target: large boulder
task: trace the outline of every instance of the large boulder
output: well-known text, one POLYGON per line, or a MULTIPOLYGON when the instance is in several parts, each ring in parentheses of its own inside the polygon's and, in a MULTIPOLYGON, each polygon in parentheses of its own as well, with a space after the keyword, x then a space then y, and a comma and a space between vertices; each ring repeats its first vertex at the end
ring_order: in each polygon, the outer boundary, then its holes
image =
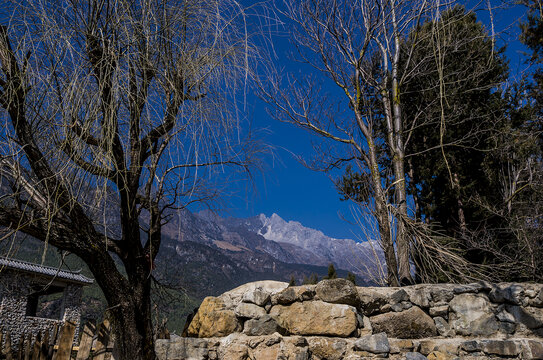
POLYGON ((241 330, 241 326, 233 310, 227 310, 224 302, 221 298, 211 297, 206 297, 203 301, 198 311, 192 320, 187 330, 188 336, 193 337, 198 337, 202 338, 207 337, 219 337, 226 336, 237 331, 241 330))
POLYGON ((315 285, 303 285, 301 286, 297 286, 289 287, 275 294, 271 298, 271 303, 274 305, 280 304, 281 305, 287 305, 297 301, 308 301, 313 299, 315 295, 315 285))
POLYGON ((357 307, 360 301, 356 287, 351 281, 344 279, 336 278, 338 279, 326 279, 321 281, 316 285, 315 290, 317 297, 321 300, 329 303, 350 305, 357 307))
POLYGON ((492 310, 491 305, 486 296, 479 294, 466 294, 456 295, 453 300, 449 303, 449 323, 456 332, 456 334, 468 336, 489 336, 495 333, 499 330, 499 324, 492 310))
POLYGON ((346 337, 352 334, 357 328, 357 316, 356 309, 352 306, 341 304, 332 304, 321 301, 311 301, 307 302, 298 302, 294 303, 289 306, 277 305, 273 306, 270 311, 270 315, 276 316, 278 322, 280 326, 288 330, 289 334, 302 335, 318 335, 346 337))
POLYGON ((244 284, 219 296, 223 301, 228 310, 232 310, 241 302, 254 303, 258 305, 269 297, 280 292, 288 287, 288 283, 278 281, 266 280, 264 281, 258 281, 244 284))
POLYGON ((409 339, 416 338, 416 339, 434 336, 437 334, 437 329, 431 317, 429 316, 417 306, 413 306, 407 310, 399 312, 391 312, 370 317, 374 332, 385 332, 389 337, 409 339))

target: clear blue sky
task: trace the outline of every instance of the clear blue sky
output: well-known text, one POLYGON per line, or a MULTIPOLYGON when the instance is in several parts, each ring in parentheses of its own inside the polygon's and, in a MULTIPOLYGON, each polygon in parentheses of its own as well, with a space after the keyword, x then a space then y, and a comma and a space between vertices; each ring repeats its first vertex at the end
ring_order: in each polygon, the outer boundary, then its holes
MULTIPOLYGON (((350 218, 350 203, 341 201, 332 183, 326 174, 313 172, 301 165, 292 154, 309 156, 313 154, 311 145, 312 135, 289 124, 280 123, 266 114, 265 104, 254 98, 248 100, 247 107, 254 126, 269 129, 270 133, 264 136, 265 141, 275 147, 276 160, 269 162, 267 171, 255 178, 256 192, 251 189, 239 191, 239 198, 231 198, 231 209, 227 214, 232 216, 247 217, 263 213, 269 216, 275 212, 287 220, 296 220, 309 227, 318 229, 330 236, 340 238, 355 238, 362 233, 357 226, 351 225, 340 218, 339 213, 343 214, 350 218)), ((517 21, 524 13, 525 9, 520 6, 503 6, 503 1, 492 1, 494 24, 498 45, 508 45, 507 55, 510 61, 510 68, 513 76, 517 76, 526 69, 522 54, 525 50, 517 39, 519 32, 517 21)), ((289 48, 288 39, 278 36, 275 41, 278 58, 278 66, 294 71, 298 65, 288 62, 285 50, 289 48)), ((465 2, 467 8, 476 9, 478 17, 490 31, 490 18, 486 9, 487 2, 465 2)))

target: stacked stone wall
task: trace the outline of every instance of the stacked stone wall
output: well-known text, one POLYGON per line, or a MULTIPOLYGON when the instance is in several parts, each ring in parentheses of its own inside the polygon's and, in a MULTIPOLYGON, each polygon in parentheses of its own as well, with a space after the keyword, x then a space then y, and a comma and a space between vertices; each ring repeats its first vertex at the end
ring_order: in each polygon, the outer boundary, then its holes
POLYGON ((398 288, 356 287, 345 279, 322 280, 319 284, 290 287, 285 283, 270 281, 249 283, 217 297, 207 297, 190 323, 183 337, 157 341, 157 352, 161 360, 182 359, 271 359, 314 360, 387 358, 394 359, 543 359, 543 284, 507 283, 494 284, 483 282, 464 285, 447 284, 431 285, 418 285, 398 288))
POLYGON ((28 295, 33 291, 31 287, 34 282, 33 278, 18 273, 6 271, 0 273, 0 331, 5 333, 9 332, 13 341, 13 345, 17 348, 19 340, 22 336, 30 334, 34 337, 39 333, 44 334, 47 330, 52 337, 55 325, 61 326, 68 320, 76 324, 76 332, 73 338, 78 339, 79 326, 81 311, 81 304, 82 288, 80 285, 68 284, 64 289, 62 302, 61 319, 53 319, 29 316, 26 315, 28 295))

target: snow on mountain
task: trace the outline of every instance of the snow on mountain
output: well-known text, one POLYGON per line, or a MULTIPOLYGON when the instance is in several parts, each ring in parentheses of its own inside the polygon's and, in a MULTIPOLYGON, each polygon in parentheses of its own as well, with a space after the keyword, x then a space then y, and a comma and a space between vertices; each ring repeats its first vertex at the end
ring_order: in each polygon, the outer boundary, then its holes
POLYGON ((336 267, 348 270, 358 274, 368 276, 367 271, 375 272, 377 261, 382 263, 383 255, 381 249, 376 241, 367 241, 358 243, 351 239, 336 239, 325 235, 322 231, 306 227, 296 221, 286 221, 275 213, 268 217, 262 213, 258 216, 261 226, 257 233, 266 239, 282 244, 287 243, 304 249, 324 258, 335 265, 336 267))

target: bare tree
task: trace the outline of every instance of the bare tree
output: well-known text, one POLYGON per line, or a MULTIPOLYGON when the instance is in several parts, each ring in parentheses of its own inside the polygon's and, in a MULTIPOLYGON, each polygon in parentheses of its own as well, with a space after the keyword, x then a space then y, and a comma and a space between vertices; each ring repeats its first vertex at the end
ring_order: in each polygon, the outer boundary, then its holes
POLYGON ((255 54, 244 24, 245 12, 237 2, 226 0, 183 1, 155 0, 73 0, 60 3, 28 0, 10 3, 11 18, 0 27, 0 102, 2 118, 0 166, 1 181, 0 224, 13 232, 23 232, 58 248, 75 254, 87 263, 108 302, 121 359, 155 359, 150 295, 154 260, 160 248, 162 226, 167 219, 165 210, 186 207, 190 202, 211 200, 219 194, 214 186, 215 180, 234 172, 226 167, 247 171, 260 147, 241 129, 240 119, 229 109, 250 74, 249 70, 255 54))
POLYGON ((401 45, 408 33, 426 18, 433 16, 439 9, 439 1, 407 1, 389 0, 352 2, 346 1, 309 0, 301 2, 286 2, 285 15, 296 24, 295 37, 298 58, 312 66, 314 71, 337 86, 338 92, 327 96, 321 87, 306 74, 297 78, 291 78, 288 84, 277 81, 274 88, 264 88, 265 98, 275 106, 277 117, 312 132, 329 141, 330 147, 320 143, 316 149, 323 158, 312 164, 321 170, 329 171, 346 163, 355 163, 357 168, 362 169, 367 202, 375 217, 387 265, 387 283, 393 285, 412 283, 409 262, 410 236, 407 232, 406 222, 409 218, 407 205, 405 156, 405 136, 407 128, 402 114, 401 85, 410 74, 405 70, 410 67, 411 49, 401 45))

